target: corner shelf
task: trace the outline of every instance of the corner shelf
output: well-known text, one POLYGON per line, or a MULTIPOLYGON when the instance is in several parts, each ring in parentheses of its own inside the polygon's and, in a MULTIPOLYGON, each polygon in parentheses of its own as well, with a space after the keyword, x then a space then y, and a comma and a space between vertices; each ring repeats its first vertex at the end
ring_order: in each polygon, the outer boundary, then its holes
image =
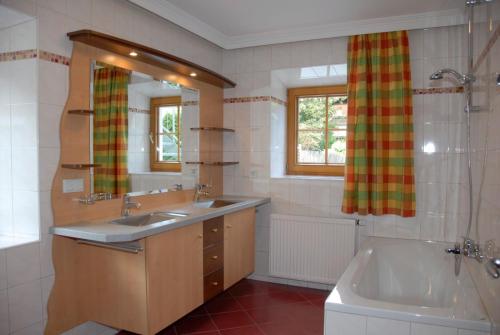
POLYGON ((86 116, 89 115, 93 115, 94 113, 94 111, 92 110, 77 109, 73 110, 68 110, 68 113, 71 114, 78 115, 82 115, 86 116))
POLYGON ((189 128, 193 131, 207 131, 224 132, 235 132, 235 130, 233 129, 217 127, 192 127, 194 128, 189 128))
POLYGON ((70 169, 76 169, 81 170, 98 167, 102 166, 99 164, 95 164, 79 163, 75 163, 73 164, 61 164, 62 169, 63 168, 70 169))
POLYGON ((198 165, 217 166, 225 166, 236 165, 240 163, 235 161, 231 162, 214 162, 196 161, 188 161, 184 163, 186 164, 193 165, 198 165))

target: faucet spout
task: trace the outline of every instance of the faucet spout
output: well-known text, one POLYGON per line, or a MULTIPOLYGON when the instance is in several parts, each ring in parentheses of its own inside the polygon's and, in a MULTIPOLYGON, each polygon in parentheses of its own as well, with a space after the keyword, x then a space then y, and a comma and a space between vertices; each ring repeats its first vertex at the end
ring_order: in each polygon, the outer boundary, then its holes
POLYGON ((131 201, 131 196, 129 195, 124 195, 123 201, 122 212, 122 216, 126 216, 125 217, 130 215, 130 209, 135 208, 135 209, 139 209, 141 207, 141 203, 131 201))

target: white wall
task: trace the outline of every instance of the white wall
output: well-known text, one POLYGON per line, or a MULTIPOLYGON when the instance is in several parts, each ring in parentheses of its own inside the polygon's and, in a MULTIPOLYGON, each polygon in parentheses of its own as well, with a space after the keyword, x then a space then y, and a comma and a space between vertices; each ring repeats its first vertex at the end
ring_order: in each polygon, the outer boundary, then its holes
MULTIPOLYGON (((353 217, 340 213, 344 180, 337 178, 305 178, 295 177, 273 178, 283 170, 283 157, 286 150, 283 145, 286 110, 282 105, 272 102, 255 102, 229 103, 227 99, 224 108, 224 127, 235 127, 237 133, 224 136, 224 158, 241 161, 238 166, 224 168, 224 192, 231 194, 271 196, 273 213, 326 217, 353 217)), ((414 95, 415 162, 417 197, 417 217, 405 219, 395 216, 359 217, 366 226, 363 233, 367 235, 448 241, 456 241, 460 210, 464 208, 462 199, 457 196, 462 181, 459 173, 463 159, 464 142, 462 94, 439 94, 414 95), (425 153, 423 149, 426 143, 433 142, 437 152, 425 153)), ((237 88, 225 90, 225 98, 236 98, 258 96, 273 96, 284 99, 284 90, 273 80, 272 71, 280 69, 347 63, 347 38, 335 38, 225 51, 223 55, 223 74, 237 82, 237 88)), ((431 82, 427 77, 438 68, 453 67, 460 71, 465 70, 465 26, 410 31, 410 41, 413 88, 427 88, 452 85, 449 81, 431 82)), ((257 276, 265 277, 268 272, 268 243, 260 243, 263 247, 257 251, 257 276)), ((257 231, 258 238, 269 240, 268 217, 259 223, 257 231)))
MULTIPOLYGON (((2 160, 0 167, 0 248, 13 243, 18 243, 22 240, 39 240, 39 214, 38 205, 39 201, 38 162, 38 97, 37 92, 38 62, 35 58, 0 61, 0 156, 2 160)), ((4 53, 36 49, 36 20, 32 20, 0 30, 0 54, 4 53)))
MULTIPOLYGON (((51 259, 51 237, 47 232, 53 222, 50 203, 50 195, 52 179, 56 169, 59 157, 59 121, 67 98, 68 86, 68 66, 44 60, 36 60, 39 64, 38 93, 38 112, 39 154, 38 169, 35 162, 31 167, 41 175, 39 184, 40 198, 40 242, 5 250, 0 250, 0 334, 41 334, 47 317, 46 304, 54 278, 54 272, 51 259)), ((65 33, 80 29, 93 29, 147 45, 192 61, 217 72, 222 71, 222 49, 174 25, 123 0, 0 0, 1 4, 37 18, 38 28, 38 49, 65 56, 71 56, 72 45, 65 33)), ((74 330, 71 334, 98 334, 107 330, 101 326, 87 324, 74 330)), ((34 82, 31 80, 22 80, 23 86, 34 82)))

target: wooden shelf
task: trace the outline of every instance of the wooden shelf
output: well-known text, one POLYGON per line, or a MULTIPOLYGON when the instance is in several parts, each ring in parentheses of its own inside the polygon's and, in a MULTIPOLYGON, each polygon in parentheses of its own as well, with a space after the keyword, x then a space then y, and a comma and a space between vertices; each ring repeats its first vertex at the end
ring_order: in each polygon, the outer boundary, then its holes
POLYGON ((238 162, 212 162, 194 161, 188 161, 184 163, 186 164, 193 165, 198 165, 217 166, 225 166, 236 165, 240 163, 238 162))
POLYGON ((193 131, 207 131, 224 132, 235 132, 235 130, 234 129, 215 127, 192 127, 194 128, 189 128, 193 131))
POLYGON ((69 115, 70 114, 79 115, 85 115, 85 116, 89 115, 93 115, 95 113, 91 110, 77 109, 75 110, 68 110, 69 115))
POLYGON ((100 164, 96 164, 78 163, 74 163, 72 164, 61 164, 62 169, 63 168, 70 169, 78 169, 80 170, 98 167, 102 166, 100 164))
POLYGON ((185 76, 189 77, 192 72, 196 73, 196 80, 204 82, 222 88, 232 88, 236 86, 236 83, 221 75, 213 71, 192 62, 150 47, 129 41, 110 35, 86 29, 87 30, 80 30, 68 33, 69 39, 73 41, 82 43, 121 55, 133 59, 169 70, 185 76), (134 57, 129 55, 133 50, 138 55, 134 57))

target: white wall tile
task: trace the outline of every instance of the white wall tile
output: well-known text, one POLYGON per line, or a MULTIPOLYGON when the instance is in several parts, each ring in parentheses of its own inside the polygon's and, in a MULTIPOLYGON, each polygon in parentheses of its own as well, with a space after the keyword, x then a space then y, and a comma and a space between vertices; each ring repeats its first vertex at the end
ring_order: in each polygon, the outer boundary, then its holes
POLYGON ((39 189, 38 182, 38 151, 36 147, 26 148, 15 148, 12 152, 12 186, 15 191, 36 191, 39 189))
POLYGON ((39 279, 8 289, 9 314, 10 316, 10 332, 14 332, 35 324, 42 321, 42 301, 41 284, 39 279))
POLYGON ((13 104, 18 104, 35 103, 37 100, 37 60, 31 59, 27 59, 23 60, 20 60, 9 62, 11 77, 11 91, 10 102, 13 104))
POLYGON ((14 231, 16 234, 36 236, 37 238, 39 235, 39 193, 34 191, 13 191, 13 213, 14 231))
POLYGON ((6 253, 7 273, 7 281, 8 287, 11 287, 26 283, 40 278, 40 271, 39 248, 38 243, 31 243, 33 244, 24 245, 8 249, 6 253))
POLYGON ((22 147, 36 147, 38 144, 38 127, 37 104, 33 103, 26 103, 28 104, 11 105, 11 125, 12 146, 17 148, 22 147))
POLYGON ((10 47, 11 51, 28 50, 37 48, 37 42, 36 23, 35 19, 27 22, 14 26, 10 29, 10 47))
POLYGON ((9 332, 9 310, 8 301, 9 303, 7 289, 3 289, 1 290, 0 291, 0 333, 3 334, 8 334, 9 332))
POLYGON ((66 66, 62 66, 58 64, 44 61, 40 61, 39 66, 40 98, 40 102, 42 103, 54 105, 63 106, 66 102, 68 94, 68 69, 66 66))

